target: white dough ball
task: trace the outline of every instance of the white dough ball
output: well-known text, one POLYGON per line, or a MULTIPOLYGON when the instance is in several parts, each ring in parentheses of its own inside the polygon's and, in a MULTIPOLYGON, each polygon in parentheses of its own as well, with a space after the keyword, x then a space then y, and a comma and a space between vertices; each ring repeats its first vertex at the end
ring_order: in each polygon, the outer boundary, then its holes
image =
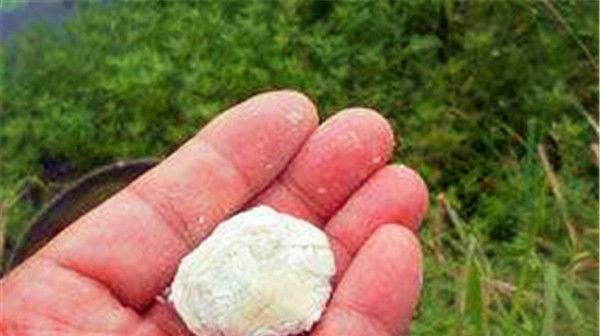
POLYGON ((259 206, 236 215, 220 224, 211 235, 181 261, 172 285, 170 298, 180 316, 191 331, 198 335, 217 336, 280 336, 293 335, 309 330, 321 316, 331 292, 331 279, 335 272, 334 258, 326 235, 319 229, 306 221, 280 213, 266 206, 259 206))

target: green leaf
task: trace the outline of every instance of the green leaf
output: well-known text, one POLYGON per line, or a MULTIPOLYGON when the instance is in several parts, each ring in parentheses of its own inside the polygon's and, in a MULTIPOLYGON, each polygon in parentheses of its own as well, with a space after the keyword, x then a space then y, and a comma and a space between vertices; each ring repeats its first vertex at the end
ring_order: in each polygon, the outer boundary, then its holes
POLYGON ((474 329, 478 335, 483 335, 483 322, 484 318, 482 294, 482 290, 481 273, 479 267, 473 264, 469 266, 468 271, 466 287, 465 314, 469 323, 474 329))
POLYGON ((550 263, 546 265, 544 277, 544 312, 543 335, 551 336, 555 336, 555 327, 557 299, 558 277, 558 270, 556 265, 550 263))

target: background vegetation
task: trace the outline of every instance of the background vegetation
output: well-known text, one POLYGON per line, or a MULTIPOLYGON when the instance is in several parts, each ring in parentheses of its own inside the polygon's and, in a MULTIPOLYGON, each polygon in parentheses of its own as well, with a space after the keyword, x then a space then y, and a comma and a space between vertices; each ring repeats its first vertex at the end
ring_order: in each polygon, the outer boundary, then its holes
POLYGON ((59 30, 37 25, 4 44, 1 55, 0 170, 0 201, 5 205, 9 239, 21 234, 28 218, 65 183, 99 165, 125 158, 165 155, 228 105, 261 91, 277 88, 292 88, 308 93, 318 104, 323 118, 348 105, 366 105, 380 110, 393 124, 400 138, 395 160, 414 167, 422 173, 431 188, 432 207, 422 234, 425 256, 425 287, 414 325, 414 335, 598 335, 598 166, 593 147, 598 141, 598 2, 593 0, 566 2, 490 1, 474 2, 452 1, 305 2, 289 1, 166 2, 116 2, 105 6, 79 5, 75 15, 59 30))

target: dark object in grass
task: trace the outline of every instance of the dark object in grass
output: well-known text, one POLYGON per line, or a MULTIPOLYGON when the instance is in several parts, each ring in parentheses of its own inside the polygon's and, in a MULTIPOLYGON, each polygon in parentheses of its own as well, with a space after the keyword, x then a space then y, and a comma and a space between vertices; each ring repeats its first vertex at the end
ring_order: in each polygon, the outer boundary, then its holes
POLYGON ((69 161, 62 157, 42 157, 41 161, 42 171, 43 175, 46 180, 53 181, 58 181, 63 180, 71 174, 73 173, 72 165, 69 161))
POLYGON ((5 262, 2 268, 2 274, 13 268, 44 245, 61 231, 82 215, 99 204, 122 188, 144 172, 156 165, 160 160, 153 158, 128 161, 121 161, 98 168, 80 178, 66 188, 49 202, 33 219, 28 226, 28 230, 18 241, 6 243, 5 262))

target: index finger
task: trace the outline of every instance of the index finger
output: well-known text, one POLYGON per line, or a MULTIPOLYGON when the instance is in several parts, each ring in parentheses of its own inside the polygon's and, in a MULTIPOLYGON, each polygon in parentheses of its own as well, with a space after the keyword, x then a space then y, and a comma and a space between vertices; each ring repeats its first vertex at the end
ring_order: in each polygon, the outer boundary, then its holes
POLYGON ((141 308, 166 286, 174 274, 180 258, 186 254, 222 220, 236 211, 269 183, 287 164, 317 124, 316 109, 307 97, 294 92, 280 91, 256 96, 234 107, 216 119, 159 165, 141 177, 125 189, 75 222, 35 256, 55 260, 57 265, 67 268, 103 284, 126 305, 141 308))

